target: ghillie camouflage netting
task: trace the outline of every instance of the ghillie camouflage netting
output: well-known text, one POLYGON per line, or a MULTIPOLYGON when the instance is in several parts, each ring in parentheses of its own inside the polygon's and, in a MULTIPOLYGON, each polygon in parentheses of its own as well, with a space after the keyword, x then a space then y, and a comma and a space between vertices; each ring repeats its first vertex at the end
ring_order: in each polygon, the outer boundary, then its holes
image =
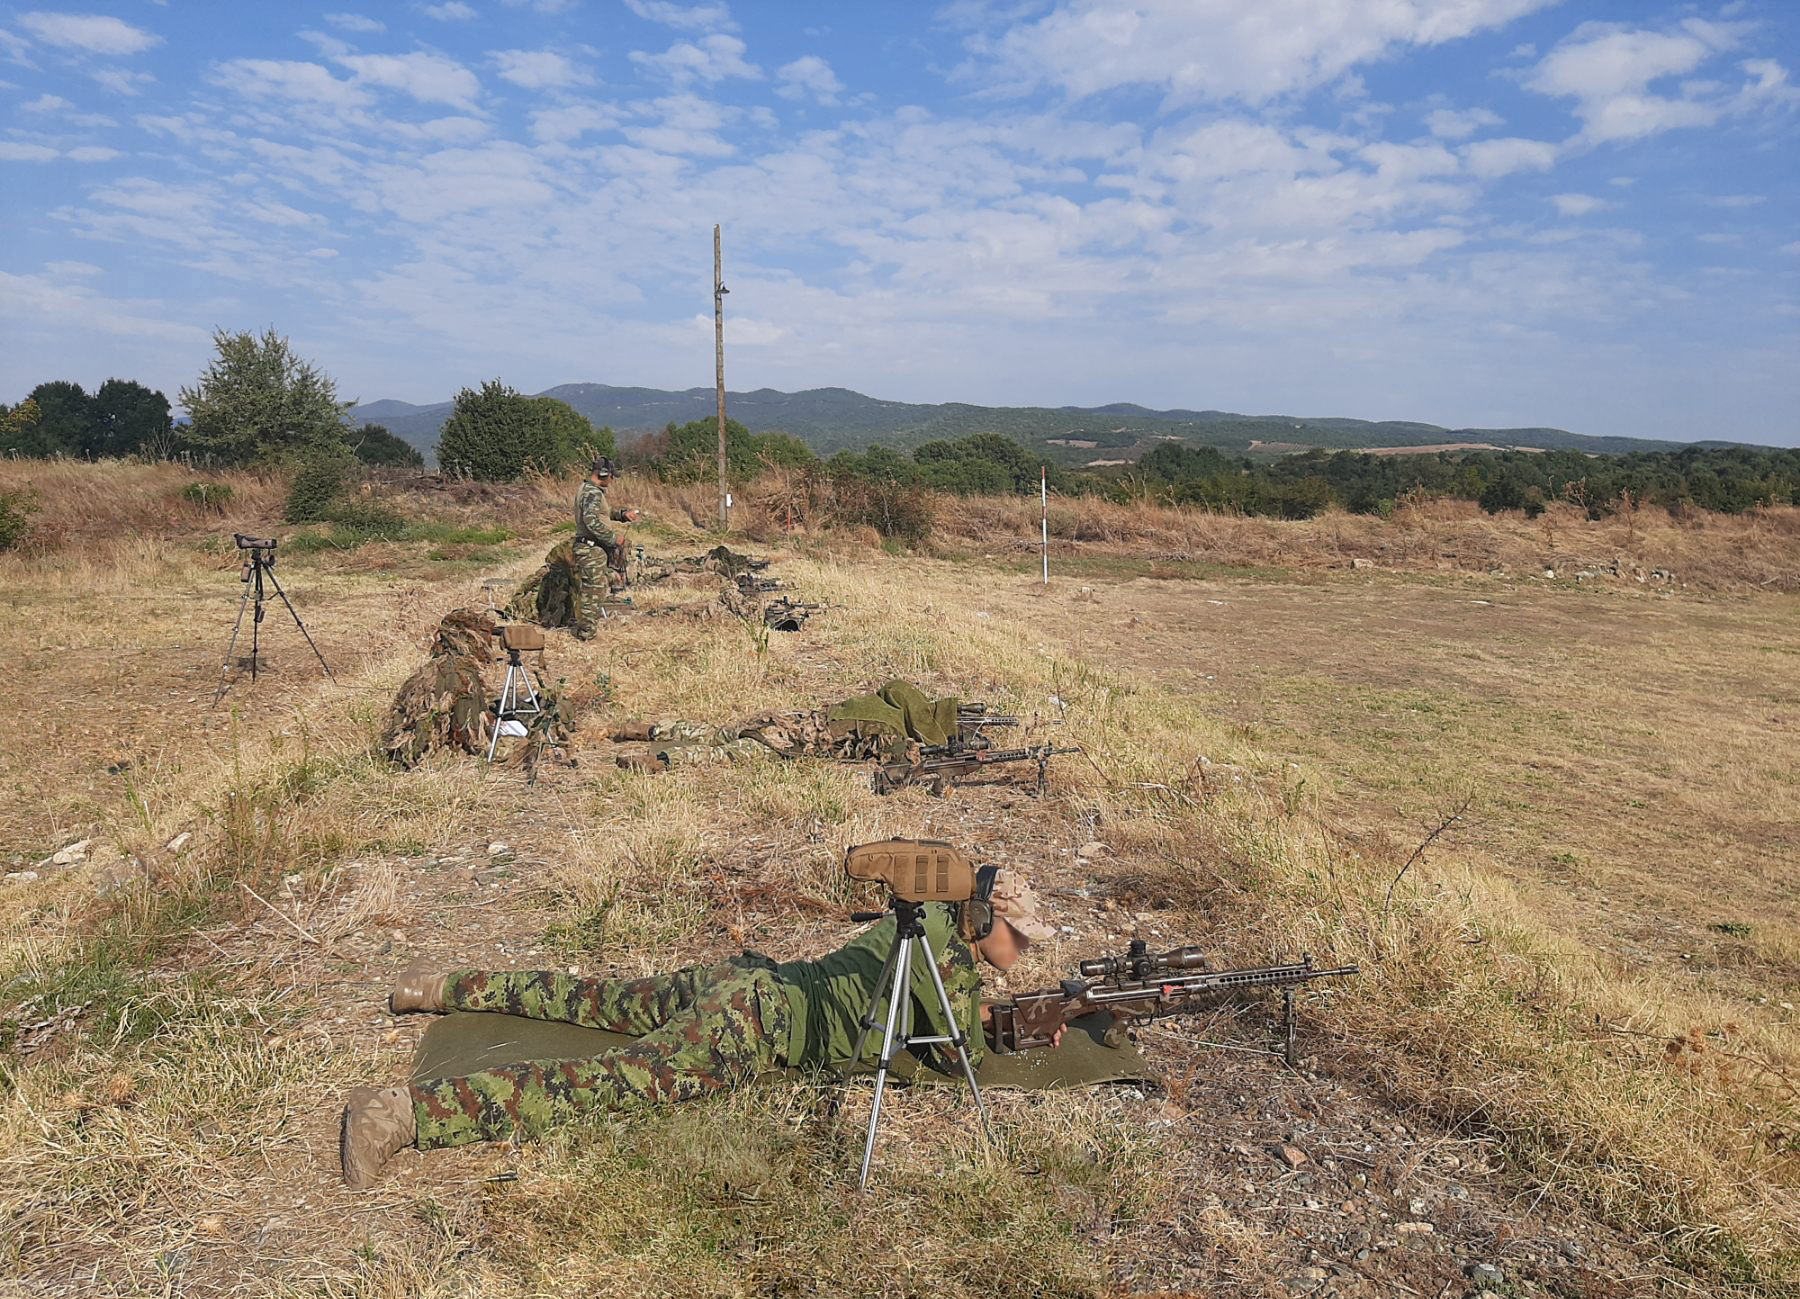
POLYGON ((445 616, 435 632, 428 659, 400 687, 389 710, 380 742, 385 753, 395 764, 410 769, 435 749, 451 748, 473 753, 486 752, 490 721, 482 669, 493 655, 495 621, 485 609, 460 608, 445 616))
MULTIPOLYGON (((485 756, 494 723, 495 701, 490 698, 483 670, 496 654, 495 618, 485 610, 464 607, 447 614, 435 631, 428 659, 403 683, 391 704, 381 738, 381 748, 395 765, 410 769, 436 750, 447 749, 485 756)), ((537 688, 540 712, 519 720, 527 727, 525 738, 506 747, 506 761, 533 775, 545 754, 573 766, 568 747, 574 725, 571 707, 539 679, 537 688)))
POLYGON ((561 542, 548 552, 542 565, 514 593, 504 610, 509 617, 551 628, 561 627, 572 628, 576 625, 576 595, 580 586, 579 572, 574 565, 573 540, 561 542))

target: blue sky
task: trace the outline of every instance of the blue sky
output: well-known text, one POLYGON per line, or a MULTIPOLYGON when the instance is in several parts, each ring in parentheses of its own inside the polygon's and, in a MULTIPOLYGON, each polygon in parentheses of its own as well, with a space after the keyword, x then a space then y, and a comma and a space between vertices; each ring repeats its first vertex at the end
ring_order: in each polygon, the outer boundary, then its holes
POLYGON ((1556 425, 1599 434, 1800 442, 1799 3, 1760 0, 1710 5, 1517 0, 959 0, 949 5, 500 0, 328 5, 124 1, 76 9, 0 5, 0 400, 49 378, 137 377, 173 393, 208 360, 210 330, 276 327, 336 377, 346 398, 433 401, 495 374, 527 392, 574 380, 684 388, 711 382, 711 225, 724 223, 731 387, 840 385, 899 400, 1175 406, 1425 420, 1453 426, 1556 425))

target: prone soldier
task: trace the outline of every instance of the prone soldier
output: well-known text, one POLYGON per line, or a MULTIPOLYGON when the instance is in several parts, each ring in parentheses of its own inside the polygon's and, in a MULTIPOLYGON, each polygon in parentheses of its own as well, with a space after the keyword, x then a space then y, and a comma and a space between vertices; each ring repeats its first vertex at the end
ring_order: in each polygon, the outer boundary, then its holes
MULTIPOLYGON (((392 1012, 495 1012, 582 1025, 635 1037, 633 1043, 589 1058, 529 1061, 404 1086, 354 1089, 341 1116, 340 1157, 344 1181, 355 1190, 369 1187, 392 1157, 409 1145, 425 1151, 487 1140, 537 1137, 557 1123, 594 1110, 628 1110, 689 1100, 744 1084, 759 1074, 784 1067, 834 1068, 858 1063, 850 1058, 895 939, 896 917, 891 914, 848 944, 816 960, 779 963, 754 952, 653 977, 621 981, 574 977, 556 971, 404 973, 389 996, 392 1012)), ((973 1056, 978 1055, 989 1008, 981 999, 977 958, 1004 972, 1030 943, 1051 937, 1027 881, 1015 871, 999 870, 990 895, 994 922, 983 937, 964 940, 955 904, 927 903, 923 919, 942 981, 973 1056)), ((949 1040, 929 968, 922 964, 914 969, 908 994, 916 1023, 949 1040)))

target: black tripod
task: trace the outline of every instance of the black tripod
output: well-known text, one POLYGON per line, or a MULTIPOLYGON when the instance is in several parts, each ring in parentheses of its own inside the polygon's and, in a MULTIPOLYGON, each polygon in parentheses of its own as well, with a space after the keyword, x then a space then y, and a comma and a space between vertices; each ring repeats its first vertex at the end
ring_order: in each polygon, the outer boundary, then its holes
POLYGON ((276 540, 272 538, 256 538, 234 533, 234 539, 239 549, 246 552, 240 579, 244 589, 222 671, 223 675, 213 702, 215 708, 231 684, 230 674, 235 662, 235 650, 246 610, 254 600, 252 627, 252 648, 249 660, 251 680, 256 681, 260 665, 260 626, 265 614, 265 579, 281 600, 330 680, 335 684, 335 677, 274 573, 276 540))
MULTIPOLYGON (((924 903, 895 898, 892 904, 897 923, 894 941, 874 988, 851 1061, 860 1061, 869 1036, 877 1026, 877 1010, 885 988, 889 995, 872 1105, 858 1187, 867 1188, 888 1074, 896 1045, 908 1051, 916 1045, 948 1044, 953 1047, 988 1139, 992 1142, 992 1130, 967 1049, 967 1039, 943 983, 923 922, 924 903), (917 1036, 913 1034, 912 972, 917 959, 928 973, 949 1034, 917 1036)), ((880 919, 884 913, 854 913, 852 920, 862 922, 880 919)))

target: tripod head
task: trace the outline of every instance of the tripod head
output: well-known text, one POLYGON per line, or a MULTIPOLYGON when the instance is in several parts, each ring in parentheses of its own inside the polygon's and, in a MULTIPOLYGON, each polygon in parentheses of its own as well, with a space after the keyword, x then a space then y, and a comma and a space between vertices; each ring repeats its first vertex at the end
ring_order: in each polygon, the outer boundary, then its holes
POLYGON ((516 664, 520 662, 520 655, 524 652, 537 652, 541 654, 545 649, 546 643, 542 628, 535 625, 508 623, 497 626, 492 633, 506 651, 510 662, 516 664))
POLYGON ((234 532, 233 537, 236 548, 247 553, 244 558, 241 580, 248 582, 252 572, 258 569, 273 569, 276 562, 275 552, 278 542, 275 538, 260 538, 234 532))

